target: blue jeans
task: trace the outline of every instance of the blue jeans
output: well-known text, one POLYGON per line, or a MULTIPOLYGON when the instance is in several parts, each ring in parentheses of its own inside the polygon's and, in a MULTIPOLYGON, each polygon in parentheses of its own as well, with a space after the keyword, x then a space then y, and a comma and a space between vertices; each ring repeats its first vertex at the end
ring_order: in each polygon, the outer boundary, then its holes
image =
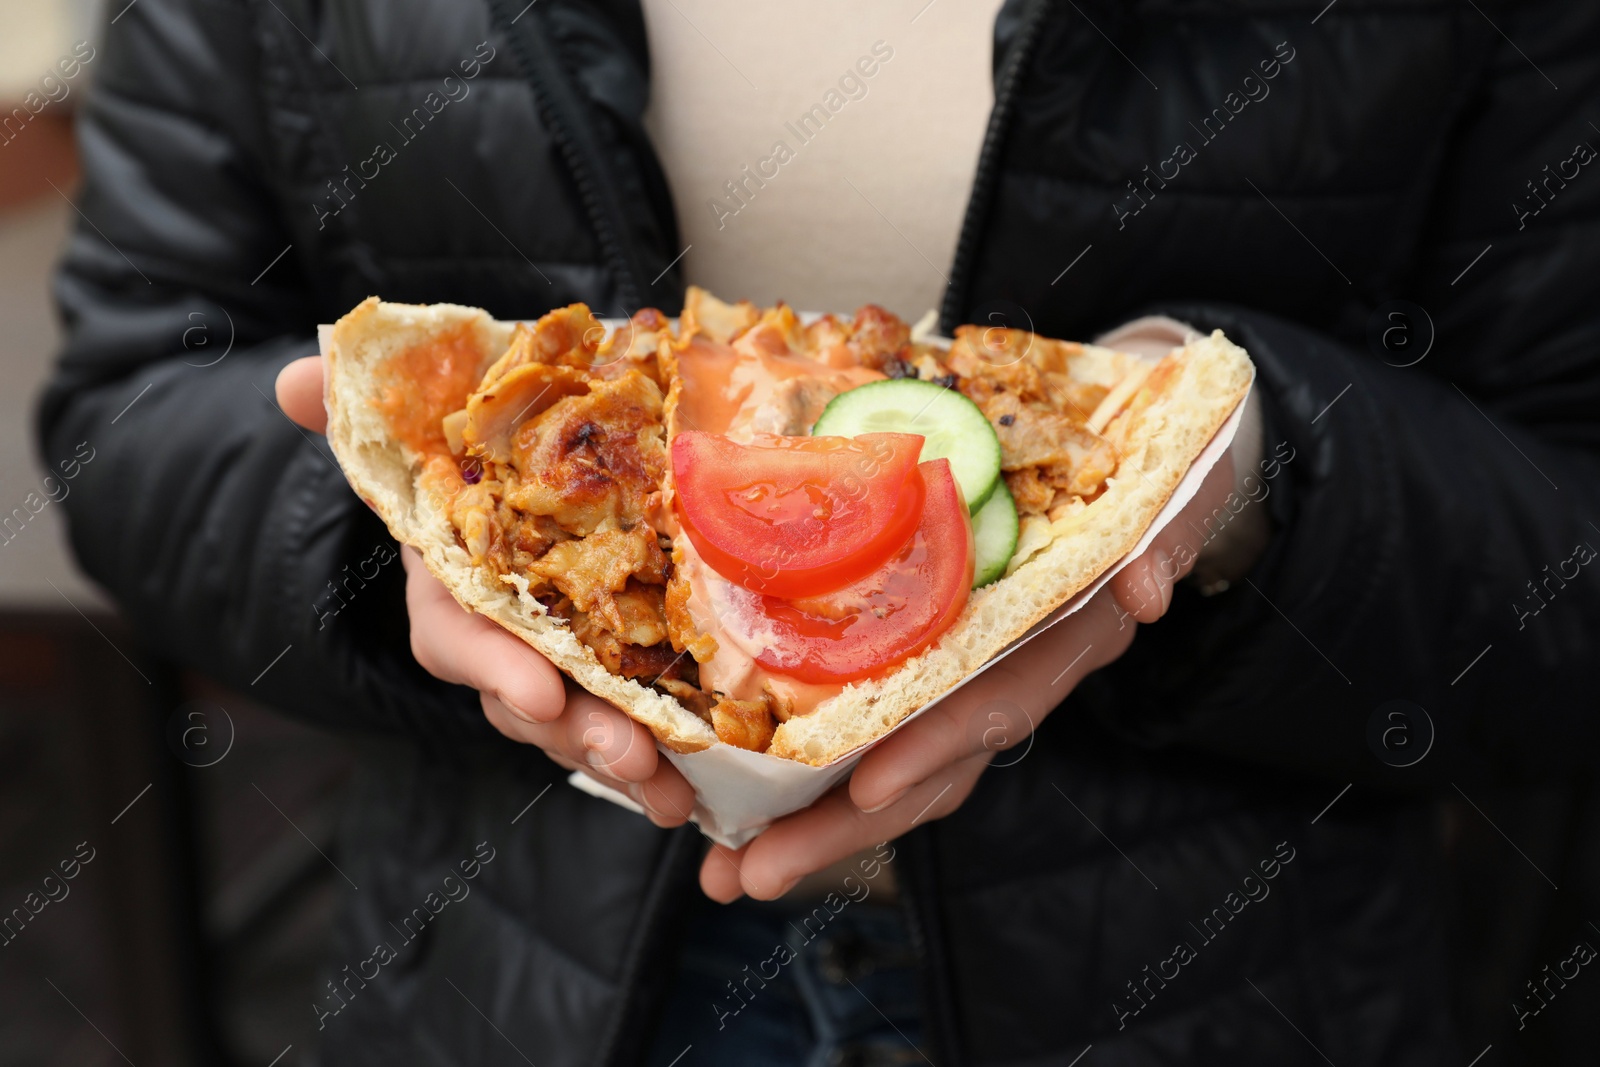
POLYGON ((809 905, 745 900, 724 907, 701 899, 691 917, 685 945, 669 991, 661 1025, 646 1062, 651 1067, 692 1067, 727 1064, 742 1067, 891 1067, 927 1062, 917 1047, 922 1039, 917 982, 917 961, 900 908, 875 902, 850 902, 834 897, 838 912, 819 902, 809 905))

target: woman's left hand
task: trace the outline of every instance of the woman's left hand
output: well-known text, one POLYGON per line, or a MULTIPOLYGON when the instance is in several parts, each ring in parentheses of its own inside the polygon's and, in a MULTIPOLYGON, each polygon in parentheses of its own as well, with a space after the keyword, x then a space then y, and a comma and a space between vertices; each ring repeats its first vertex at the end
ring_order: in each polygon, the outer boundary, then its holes
MULTIPOLYGON (((981 774, 998 753, 1028 741, 1032 733, 1088 673, 1115 660, 1130 646, 1138 623, 1156 622, 1170 605, 1173 586, 1190 572, 1206 547, 1195 534, 1235 490, 1234 449, 1230 448, 1207 476, 1195 497, 1140 556, 1122 570, 1082 608, 866 753, 848 781, 803 810, 784 817, 740 850, 714 845, 701 866, 701 886, 709 897, 726 903, 746 894, 759 900, 780 897, 805 876, 878 843, 897 837, 926 822, 952 814, 967 799, 981 774)), ((1255 503, 1244 508, 1253 526, 1266 521, 1255 503)))

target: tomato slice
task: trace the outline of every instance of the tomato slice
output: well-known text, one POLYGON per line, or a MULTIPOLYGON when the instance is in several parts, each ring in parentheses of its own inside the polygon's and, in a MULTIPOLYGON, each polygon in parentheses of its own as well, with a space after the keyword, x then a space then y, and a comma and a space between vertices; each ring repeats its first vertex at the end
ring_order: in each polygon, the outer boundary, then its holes
POLYGON ((838 589, 873 572, 909 541, 923 511, 923 479, 917 475, 917 460, 924 438, 915 434, 875 433, 852 437, 792 437, 759 434, 752 444, 742 444, 720 434, 685 430, 672 439, 676 510, 684 530, 705 562, 730 582, 776 597, 812 596, 838 589))
POLYGON ((926 487, 921 521, 910 540, 878 570, 833 594, 792 601, 747 593, 734 624, 761 635, 762 648, 755 658, 763 668, 809 683, 842 683, 876 675, 922 652, 950 628, 968 601, 976 557, 967 506, 945 459, 921 463, 919 470, 926 487))

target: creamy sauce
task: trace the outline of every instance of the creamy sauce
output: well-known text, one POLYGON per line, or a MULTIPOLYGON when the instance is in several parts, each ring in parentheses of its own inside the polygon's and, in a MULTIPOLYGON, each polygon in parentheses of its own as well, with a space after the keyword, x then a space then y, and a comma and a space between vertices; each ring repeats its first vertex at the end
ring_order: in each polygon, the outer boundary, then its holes
POLYGON ((775 392, 782 383, 802 377, 820 380, 837 393, 886 377, 880 372, 862 367, 831 368, 807 357, 791 354, 777 329, 757 327, 731 345, 719 343, 697 335, 678 353, 678 367, 683 386, 673 431, 687 429, 726 434, 736 440, 748 442, 752 433, 751 424, 757 413, 775 402, 775 392))
MULTIPOLYGON (((690 429, 723 434, 747 443, 753 436, 752 421, 765 409, 784 402, 776 393, 784 382, 814 378, 836 393, 886 377, 880 372, 859 366, 831 367, 790 351, 780 329, 759 325, 728 345, 697 335, 676 353, 682 388, 671 432, 690 429)), ((687 537, 679 538, 668 490, 655 525, 673 537, 683 554, 679 566, 690 585, 689 614, 697 630, 714 638, 718 650, 711 660, 700 664, 701 687, 736 699, 759 700, 764 688, 791 714, 805 714, 844 689, 842 685, 813 685, 764 669, 754 658, 771 642, 756 630, 760 620, 738 609, 741 591, 702 560, 687 537)))
POLYGON ((736 699, 757 700, 766 688, 790 714, 804 715, 843 690, 843 685, 814 685, 764 669, 754 658, 768 642, 751 624, 759 621, 738 608, 740 590, 702 561, 687 538, 683 538, 684 555, 679 567, 691 586, 688 610, 696 630, 715 639, 717 650, 712 659, 699 665, 701 687, 736 699))
POLYGON ((442 423, 443 417, 464 407, 468 398, 479 385, 483 371, 484 353, 481 341, 470 322, 392 356, 379 369, 383 392, 373 402, 388 423, 395 437, 418 453, 450 453, 442 423))

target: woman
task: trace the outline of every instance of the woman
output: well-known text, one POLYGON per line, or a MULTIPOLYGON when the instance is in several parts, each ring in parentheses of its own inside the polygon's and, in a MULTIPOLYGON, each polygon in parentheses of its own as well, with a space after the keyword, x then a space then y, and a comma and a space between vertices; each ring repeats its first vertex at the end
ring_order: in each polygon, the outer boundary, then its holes
POLYGON ((1548 3, 1496 9, 1214 5, 1198 8, 1011 0, 994 20, 994 108, 957 106, 985 62, 975 14, 945 2, 863 13, 840 2, 801 15, 837 46, 811 63, 796 25, 729 5, 619 0, 138 3, 108 28, 98 87, 83 117, 84 211, 57 286, 70 337, 40 420, 47 460, 88 438, 101 455, 67 504, 78 556, 155 645, 361 742, 366 757, 340 852, 353 882, 316 1012, 326 1062, 629 1063, 926 1059, 938 1063, 1118 1062, 1465 1063, 1437 907, 1441 839, 1426 810, 1428 790, 1530 780, 1592 766, 1595 734, 1580 700, 1600 602, 1587 575, 1528 589, 1596 531, 1600 321, 1586 283, 1600 261, 1590 130, 1577 103, 1594 97, 1597 13, 1548 3), (678 306, 686 275, 739 295, 842 310, 875 299, 908 316, 938 298, 944 324, 999 321, 1075 338, 1130 323, 1125 344, 1162 346, 1185 327, 1225 329, 1257 362, 1258 431, 1243 436, 1192 512, 1101 601, 939 718, 872 753, 847 787, 732 854, 679 825, 689 794, 640 730, 451 602, 416 566, 388 566, 331 614, 319 597, 388 536, 348 489, 320 440, 313 330, 364 298, 471 303, 512 319, 581 299, 606 315, 678 306), (861 867, 885 841, 900 906, 855 924, 884 983, 854 1007, 801 986, 821 974, 841 995, 865 973, 818 950, 781 999, 726 991, 699 1010, 680 992, 728 969, 729 946, 764 945, 775 914, 760 904, 839 860, 861 867), (709 82, 777 93, 766 134, 730 145, 706 119, 709 82), (1438 734, 1410 767, 1367 739, 1374 712, 1396 697, 1427 709, 1438 734), (402 940, 391 927, 472 859, 479 893, 402 940), (578 765, 650 807, 652 823, 559 784, 578 765), (183 346, 197 323, 233 342, 224 360, 183 346), (830 138, 878 147, 857 169, 827 155, 830 138), (986 713, 1006 700, 1004 748, 984 744, 986 713), (653 44, 658 106, 645 121, 653 44), (1176 584, 1199 558, 1204 582, 1176 584))

